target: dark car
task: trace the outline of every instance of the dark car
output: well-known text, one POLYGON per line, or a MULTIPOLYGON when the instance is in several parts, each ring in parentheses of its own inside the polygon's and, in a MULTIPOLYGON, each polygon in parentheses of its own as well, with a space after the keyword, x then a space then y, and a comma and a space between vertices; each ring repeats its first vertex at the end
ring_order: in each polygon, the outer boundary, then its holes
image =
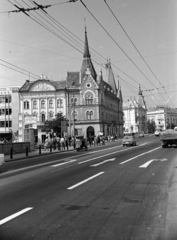
POLYGON ((136 146, 136 138, 135 140, 134 136, 124 136, 124 137, 122 141, 122 145, 125 146, 129 145, 134 146, 136 146))

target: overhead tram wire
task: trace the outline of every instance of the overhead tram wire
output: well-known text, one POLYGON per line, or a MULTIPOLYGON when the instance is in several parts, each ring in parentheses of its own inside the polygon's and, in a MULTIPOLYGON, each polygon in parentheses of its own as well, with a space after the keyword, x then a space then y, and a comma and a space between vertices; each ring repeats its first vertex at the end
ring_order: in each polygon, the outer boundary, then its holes
MULTIPOLYGON (((40 23, 40 22, 42 21, 38 20, 40 21, 39 23, 38 21, 34 19, 30 16, 29 16, 32 20, 36 22, 43 27, 52 33, 56 36, 60 38, 60 39, 64 41, 68 44, 74 48, 78 51, 82 53, 81 51, 71 44, 67 42, 69 41, 67 41, 59 36, 57 35, 59 34, 57 34, 52 30, 48 28, 44 23, 44 25, 40 23)), ((94 62, 95 62, 99 65, 101 64, 99 63, 98 62, 94 60, 94 62)), ((14 4, 10 2, 13 6, 14 4)))
MULTIPOLYGON (((56 22, 55 25, 57 22, 57 26, 59 23, 60 27, 61 25, 63 29, 64 28, 66 30, 65 32, 68 34, 67 32, 66 31, 69 31, 70 33, 80 41, 83 43, 83 41, 70 31, 65 27, 54 18, 47 13, 46 11, 42 11, 42 10, 41 8, 41 12, 46 15, 46 16, 50 18, 55 22, 56 22)), ((107 60, 92 48, 90 46, 90 48, 105 60, 107 60)), ((93 59, 93 61, 97 63, 98 65, 99 63, 93 59)), ((32 3, 34 2, 32 0, 28 0, 32 3)), ((120 68, 119 70, 121 71, 120 68)), ((123 73, 125 74, 124 71, 123 73)), ((139 84, 138 81, 137 83, 139 84)), ((92 54, 93 56, 93 53, 92 54)))
MULTIPOLYGON (((70 1, 58 3, 50 5, 38 5, 37 7, 33 8, 24 9, 22 6, 22 8, 18 8, 18 6, 15 6, 19 9, 18 10, 14 10, 1 12, 0 13, 10 13, 17 12, 15 13, 21 12, 26 13, 24 14, 28 15, 26 12, 37 10, 42 9, 48 8, 53 6, 58 5, 64 4, 72 2, 76 2, 78 0, 68 0, 70 1)), ((10 0, 6 0, 9 2, 12 4, 14 4, 10 2, 10 0)), ((18 2, 17 4, 19 4, 18 2)))
POLYGON ((36 77, 37 77, 39 76, 33 73, 31 73, 31 72, 19 67, 4 60, 0 59, 0 61, 1 61, 12 66, 17 68, 25 72, 29 72, 28 73, 30 72, 30 76, 31 74, 34 75, 36 77))
POLYGON ((96 21, 107 34, 119 48, 126 56, 131 62, 141 73, 151 84, 155 87, 155 86, 148 78, 141 70, 133 61, 127 54, 114 39, 109 33, 103 26, 96 18, 87 7, 83 2, 82 0, 80 0, 80 1, 86 9, 96 21))
MULTIPOLYGON (((43 27, 50 32, 60 39, 64 41, 66 43, 72 47, 76 50, 80 52, 81 53, 83 52, 81 51, 67 41, 63 38, 60 36, 55 32, 48 27, 44 24, 40 23, 41 22, 39 19, 39 22, 34 18, 29 15, 28 16, 28 17, 37 23, 41 26, 43 27)), ((14 4, 10 2, 13 6, 14 4)))
MULTIPOLYGON (((115 15, 114 13, 108 4, 106 0, 104 0, 104 1, 106 5, 109 9, 112 14, 118 23, 119 25, 122 29, 132 44, 138 53, 145 64, 156 79, 160 84, 162 86, 163 88, 163 86, 157 77, 152 70, 148 64, 145 60, 144 58, 133 42, 127 33, 122 25, 118 19, 115 15)), ((166 92, 165 88, 164 91, 166 92)), ((172 101, 171 103, 173 104, 172 101)), ((168 95, 167 96, 168 98, 168 95)))
MULTIPOLYGON (((99 63, 93 59, 93 61, 97 63, 99 65, 101 64, 99 63)), ((100 56, 106 60, 105 58, 100 55, 100 56)), ((23 7, 22 4, 21 7, 23 7)), ((79 40, 81 41, 80 38, 79 40)), ((119 70, 121 71, 120 68, 119 70)), ((127 73, 126 75, 128 76, 127 73)), ((138 81, 137 83, 139 84, 138 81)), ((23 1, 24 0, 22 0, 22 1, 23 1)), ((12 4, 12 3, 11 2, 11 4, 12 4)), ((29 6, 29 5, 28 4, 28 6, 29 6)), ((39 21, 40 21, 40 20, 39 19, 39 21)), ((46 25, 45 24, 45 26, 46 26, 46 25)), ((122 72, 123 72, 123 71, 122 70, 122 72)), ((124 72, 124 74, 125 74, 125 73, 124 72)), ((130 76, 129 75, 129 77, 130 77, 130 76)), ((133 79, 132 78, 132 80, 133 80, 133 79)), ((135 80, 134 79, 134 81, 135 81, 135 80)))
MULTIPOLYGON (((1 65, 15 71, 25 75, 29 76, 29 72, 31 74, 29 71, 28 74, 24 73, 20 71, 10 67, 0 63, 0 65, 1 65)), ((35 79, 36 79, 36 77, 30 76, 31 77, 35 79)))
MULTIPOLYGON (((83 45, 83 50, 84 48, 84 41, 83 41, 74 34, 68 29, 65 27, 54 18, 47 13, 47 12, 42 10, 41 8, 40 11, 55 24, 70 37, 79 44, 80 47, 80 42, 83 44, 82 47, 83 45), (76 39, 78 39, 80 41, 79 43, 76 39), (75 40, 72 36, 73 36, 76 38, 75 40)), ((90 46, 90 50, 91 48, 96 54, 100 56, 105 60, 106 60, 106 59, 93 49, 90 46)), ((96 60, 99 61, 103 61, 99 59, 98 56, 96 56, 93 52, 92 55, 93 56, 98 59, 96 60)), ((30 0, 29 0, 33 5, 34 3, 34 1, 30 0)), ((48 22, 47 19, 46 21, 48 22)))

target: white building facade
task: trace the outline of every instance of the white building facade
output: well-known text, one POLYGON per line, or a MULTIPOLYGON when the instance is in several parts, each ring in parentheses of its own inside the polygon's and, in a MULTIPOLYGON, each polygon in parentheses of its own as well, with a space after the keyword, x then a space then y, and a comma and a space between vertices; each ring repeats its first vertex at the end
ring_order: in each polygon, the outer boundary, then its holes
POLYGON ((139 88, 138 98, 138 102, 135 98, 133 99, 131 99, 123 105, 124 119, 124 133, 134 133, 147 132, 147 111, 146 104, 144 100, 144 98, 142 94, 141 88, 139 88))
POLYGON ((19 125, 19 141, 24 141, 24 135, 23 133, 25 128, 32 128, 37 130, 37 138, 38 136, 37 142, 43 142, 47 134, 44 130, 44 124, 46 120, 50 120, 54 119, 57 113, 61 113, 66 117, 66 95, 65 91, 66 81, 51 81, 47 79, 42 75, 40 79, 32 82, 27 80, 25 84, 21 88, 19 91, 20 102, 19 125))

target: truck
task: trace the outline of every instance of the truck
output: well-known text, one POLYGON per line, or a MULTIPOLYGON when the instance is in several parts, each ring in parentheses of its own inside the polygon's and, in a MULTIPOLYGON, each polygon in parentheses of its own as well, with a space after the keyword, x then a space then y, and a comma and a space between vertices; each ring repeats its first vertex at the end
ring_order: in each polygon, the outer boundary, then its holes
POLYGON ((172 129, 168 129, 166 130, 162 132, 161 132, 160 136, 160 140, 161 142, 162 148, 165 148, 169 146, 176 145, 177 147, 177 131, 176 131, 172 129))

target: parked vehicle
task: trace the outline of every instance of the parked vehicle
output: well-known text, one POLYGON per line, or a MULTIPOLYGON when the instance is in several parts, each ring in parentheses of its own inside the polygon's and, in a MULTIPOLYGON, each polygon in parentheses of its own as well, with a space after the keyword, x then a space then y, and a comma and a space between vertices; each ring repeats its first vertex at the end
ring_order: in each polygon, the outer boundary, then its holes
POLYGON ((177 131, 171 129, 167 129, 169 130, 163 131, 160 135, 160 137, 162 148, 165 148, 169 146, 176 145, 177 147, 177 131))
POLYGON ((122 145, 125 146, 129 145, 136 146, 136 138, 135 140, 134 136, 124 136, 123 140, 122 141, 122 145))
POLYGON ((156 130, 154 134, 155 136, 159 136, 160 134, 160 132, 156 130))
POLYGON ((138 134, 139 138, 142 137, 144 137, 144 133, 142 132, 138 134))
POLYGON ((87 151, 88 147, 88 143, 86 138, 83 137, 85 136, 77 136, 75 142, 76 146, 76 150, 78 151, 84 149, 87 151))

